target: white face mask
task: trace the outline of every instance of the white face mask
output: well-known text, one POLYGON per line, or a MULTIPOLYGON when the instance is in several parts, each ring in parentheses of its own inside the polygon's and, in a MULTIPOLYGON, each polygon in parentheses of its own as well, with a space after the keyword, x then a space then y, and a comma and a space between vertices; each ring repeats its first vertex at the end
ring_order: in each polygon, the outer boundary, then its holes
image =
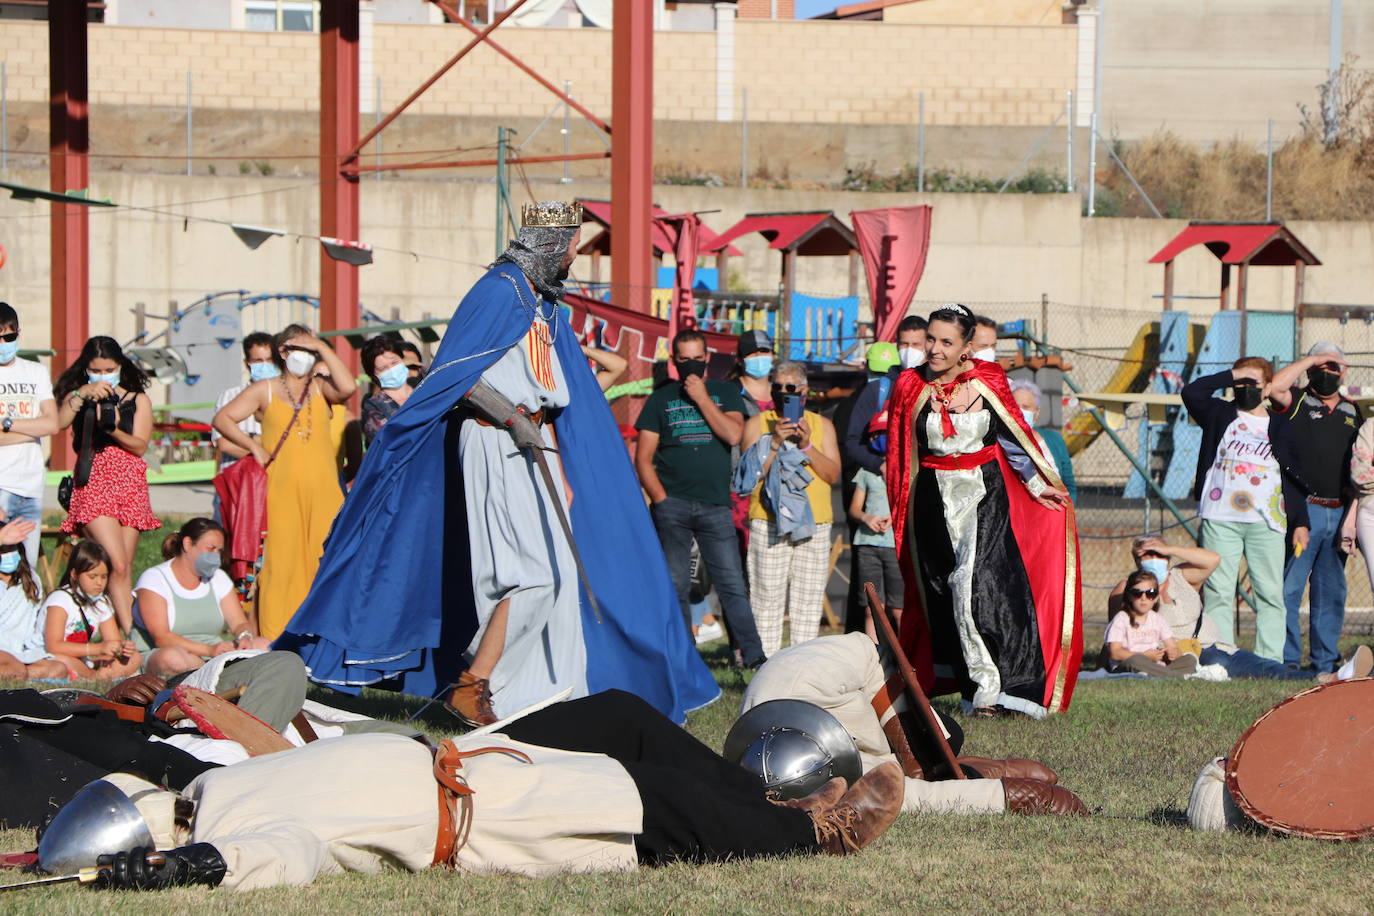
POLYGON ((995 348, 985 348, 971 352, 972 358, 987 361, 995 361, 996 357, 996 352, 995 348))
POLYGON ((1027 425, 1034 428, 1036 424, 1035 412, 1029 409, 1021 408, 1022 415, 1027 425))
POLYGON ((310 373, 317 363, 316 355, 292 349, 285 358, 285 365, 288 372, 297 377, 305 377, 310 373))
POLYGON ((1139 566, 1142 571, 1153 575, 1158 583, 1163 583, 1167 578, 1169 570, 1168 560, 1160 557, 1149 557, 1140 559, 1139 566))
POLYGON ((926 362, 926 353, 924 349, 919 347, 908 347, 899 349, 899 363, 902 369, 911 369, 918 368, 926 362))

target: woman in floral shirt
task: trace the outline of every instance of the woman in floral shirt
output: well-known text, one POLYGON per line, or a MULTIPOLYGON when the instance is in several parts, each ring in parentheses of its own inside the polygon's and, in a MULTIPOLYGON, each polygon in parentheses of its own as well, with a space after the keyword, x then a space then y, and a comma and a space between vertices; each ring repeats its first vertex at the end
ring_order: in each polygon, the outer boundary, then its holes
POLYGON ((1203 432, 1194 491, 1202 521, 1199 545, 1220 555, 1220 563, 1202 586, 1204 614, 1216 624, 1220 642, 1234 644, 1234 598, 1241 556, 1247 560, 1256 614, 1256 656, 1282 662, 1287 619, 1283 595, 1285 539, 1291 514, 1294 526, 1306 526, 1306 502, 1299 479, 1293 474, 1295 451, 1291 428, 1281 415, 1271 414, 1264 406, 1273 376, 1272 363, 1256 356, 1238 359, 1232 369, 1194 380, 1181 391, 1185 407, 1203 432), (1233 401, 1224 401, 1212 396, 1228 386, 1233 389, 1233 401))
POLYGON ((399 339, 383 334, 370 339, 364 346, 362 354, 362 366, 376 387, 375 393, 362 404, 363 435, 369 447, 390 417, 404 404, 412 390, 408 378, 409 367, 404 361, 402 343, 399 339))

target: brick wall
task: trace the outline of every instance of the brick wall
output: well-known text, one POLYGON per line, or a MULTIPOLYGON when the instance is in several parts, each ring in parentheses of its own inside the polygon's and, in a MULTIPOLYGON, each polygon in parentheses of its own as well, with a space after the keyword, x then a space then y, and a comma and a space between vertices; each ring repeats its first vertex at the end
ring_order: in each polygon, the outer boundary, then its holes
POLYGON ((737 16, 742 19, 766 19, 791 20, 795 18, 795 7, 794 0, 739 0, 737 8, 737 16), (776 17, 772 14, 776 6, 776 17))
MULTIPOLYGON (((751 121, 814 123, 916 124, 918 92, 925 91, 927 124, 966 125, 1045 125, 1055 117, 1074 82, 1076 52, 1073 27, 910 26, 876 23, 740 20, 735 27, 735 92, 748 87, 751 121)), ((97 105, 184 106, 186 71, 192 70, 196 108, 314 111, 318 104, 318 38, 307 34, 95 26, 89 32, 91 102, 97 105)), ((415 114, 543 117, 556 99, 491 49, 479 45, 410 108, 415 114)), ((574 97, 608 118, 611 104, 610 33, 595 29, 544 30, 508 28, 496 33, 500 43, 556 84, 571 80, 574 97)), ((712 32, 661 32, 656 35, 655 117, 664 120, 704 121, 716 119, 716 39, 712 32)), ((451 26, 377 25, 374 32, 373 71, 382 81, 382 108, 389 110, 467 41, 467 34, 451 26)), ((7 21, 0 25, 0 59, 6 61, 11 101, 44 101, 47 89, 46 24, 7 21)))

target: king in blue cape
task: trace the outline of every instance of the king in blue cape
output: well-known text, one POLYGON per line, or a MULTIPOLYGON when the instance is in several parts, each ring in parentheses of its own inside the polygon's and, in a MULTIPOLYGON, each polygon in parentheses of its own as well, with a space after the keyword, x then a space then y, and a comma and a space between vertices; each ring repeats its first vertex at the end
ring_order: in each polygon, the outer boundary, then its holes
POLYGON ((581 208, 557 203, 528 206, 517 238, 458 305, 428 375, 377 435, 328 537, 313 588, 275 645, 300 653, 313 680, 348 692, 376 684, 427 697, 458 683, 449 703, 471 721, 473 708, 486 711, 475 722, 504 716, 570 688, 574 697, 616 688, 637 694, 675 722, 719 696, 719 689, 691 640, 638 482, 607 403, 558 301, 576 242, 581 208), (473 415, 460 401, 481 380, 540 421, 557 493, 552 493, 528 453, 517 451, 508 432, 473 415), (553 500, 564 505, 596 604, 589 603, 553 500), (468 690, 468 710, 455 697, 468 690))

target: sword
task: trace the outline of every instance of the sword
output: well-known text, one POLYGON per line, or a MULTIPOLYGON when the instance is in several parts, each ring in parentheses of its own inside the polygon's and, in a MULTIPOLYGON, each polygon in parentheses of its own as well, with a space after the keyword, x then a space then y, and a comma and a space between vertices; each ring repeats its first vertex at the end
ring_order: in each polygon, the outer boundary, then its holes
MULTIPOLYGON (((49 885, 73 882, 83 885, 95 882, 102 873, 109 870, 109 866, 88 866, 80 869, 75 873, 67 875, 46 878, 6 885, 0 885, 0 892, 49 885)), ((162 853, 154 852, 147 855, 145 861, 152 866, 162 866, 167 860, 162 853)))
POLYGON ((462 400, 494 424, 505 429, 510 433, 517 448, 533 458, 539 469, 556 514, 565 534, 579 576, 597 622, 603 623, 601 612, 583 563, 563 503, 544 454, 549 451, 558 454, 557 450, 546 446, 539 428, 531 418, 502 394, 485 382, 479 381, 462 400))

